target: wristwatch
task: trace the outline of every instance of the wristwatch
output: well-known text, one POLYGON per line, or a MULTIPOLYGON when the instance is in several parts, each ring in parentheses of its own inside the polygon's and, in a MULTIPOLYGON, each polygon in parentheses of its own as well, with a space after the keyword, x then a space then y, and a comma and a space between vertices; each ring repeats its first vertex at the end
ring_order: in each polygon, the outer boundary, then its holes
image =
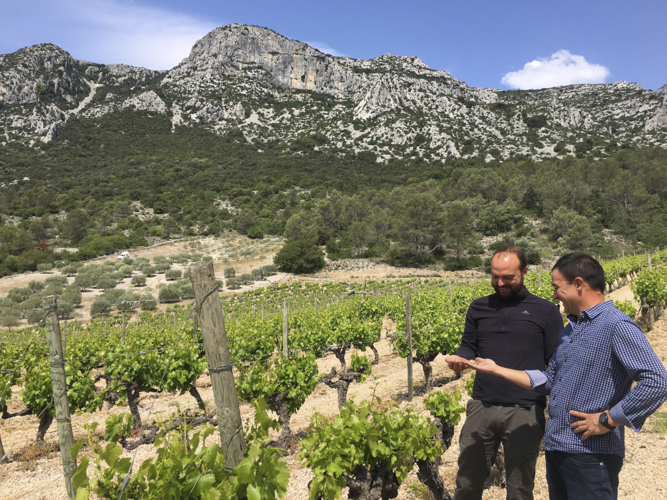
POLYGON ((609 421, 608 413, 604 412, 600 414, 599 419, 599 423, 603 426, 610 430, 616 429, 615 428, 615 426, 611 425, 609 421))

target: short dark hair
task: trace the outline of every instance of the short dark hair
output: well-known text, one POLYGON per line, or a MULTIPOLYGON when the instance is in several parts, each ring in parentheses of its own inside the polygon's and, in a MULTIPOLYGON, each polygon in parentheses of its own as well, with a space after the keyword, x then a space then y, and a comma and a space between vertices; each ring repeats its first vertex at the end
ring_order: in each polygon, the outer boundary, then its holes
POLYGON ((569 283, 573 282, 575 278, 579 277, 590 286, 590 288, 597 291, 604 292, 606 283, 603 269, 599 262, 589 255, 581 252, 575 252, 562 256, 553 266, 552 271, 557 269, 569 283))
POLYGON ((507 253, 516 255, 519 261, 520 265, 520 270, 526 269, 527 265, 527 259, 524 252, 520 249, 516 247, 512 246, 504 246, 496 251, 493 255, 492 259, 499 254, 507 253))

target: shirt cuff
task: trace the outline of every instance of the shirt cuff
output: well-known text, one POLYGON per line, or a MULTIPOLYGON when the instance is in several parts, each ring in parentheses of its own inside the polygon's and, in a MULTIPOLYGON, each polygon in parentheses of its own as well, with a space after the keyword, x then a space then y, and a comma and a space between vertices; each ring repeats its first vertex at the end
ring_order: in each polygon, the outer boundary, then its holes
POLYGON ((631 423, 624 413, 622 408, 621 403, 619 403, 613 407, 609 410, 609 414, 615 422, 628 427, 633 428, 631 423))
POLYGON ((525 370, 530 379, 531 386, 533 389, 538 386, 543 385, 547 382, 547 377, 543 371, 537 370, 525 370))

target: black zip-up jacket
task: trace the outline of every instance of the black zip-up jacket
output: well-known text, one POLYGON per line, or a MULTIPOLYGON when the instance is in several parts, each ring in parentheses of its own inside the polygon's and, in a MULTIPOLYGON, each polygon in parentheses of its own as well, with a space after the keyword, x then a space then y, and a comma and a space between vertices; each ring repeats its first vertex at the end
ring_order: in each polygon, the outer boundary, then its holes
MULTIPOLYGON (((499 366, 519 370, 545 370, 547 365, 557 346, 558 336, 563 327, 563 321, 557 305, 531 294, 525 289, 521 295, 511 300, 505 300, 497 293, 474 300, 467 311, 465 327, 461 346, 455 354, 468 360, 478 357, 493 359, 499 366)), ((539 403, 543 408, 546 404, 546 397, 535 392, 521 387, 494 375, 477 373, 472 394, 473 399, 500 405, 528 405, 539 403)))

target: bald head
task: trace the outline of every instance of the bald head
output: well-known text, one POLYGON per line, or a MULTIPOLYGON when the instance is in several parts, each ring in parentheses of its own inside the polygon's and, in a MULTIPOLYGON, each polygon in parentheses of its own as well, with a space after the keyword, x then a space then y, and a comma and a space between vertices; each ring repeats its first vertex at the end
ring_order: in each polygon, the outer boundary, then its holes
POLYGON ((511 251, 512 247, 506 247, 508 251, 501 249, 494 254, 491 263, 492 285, 501 298, 507 300, 511 300, 524 292, 524 285, 523 281, 527 271, 527 267, 525 264, 525 256, 522 262, 523 253, 518 248, 519 256, 516 251, 511 251))

